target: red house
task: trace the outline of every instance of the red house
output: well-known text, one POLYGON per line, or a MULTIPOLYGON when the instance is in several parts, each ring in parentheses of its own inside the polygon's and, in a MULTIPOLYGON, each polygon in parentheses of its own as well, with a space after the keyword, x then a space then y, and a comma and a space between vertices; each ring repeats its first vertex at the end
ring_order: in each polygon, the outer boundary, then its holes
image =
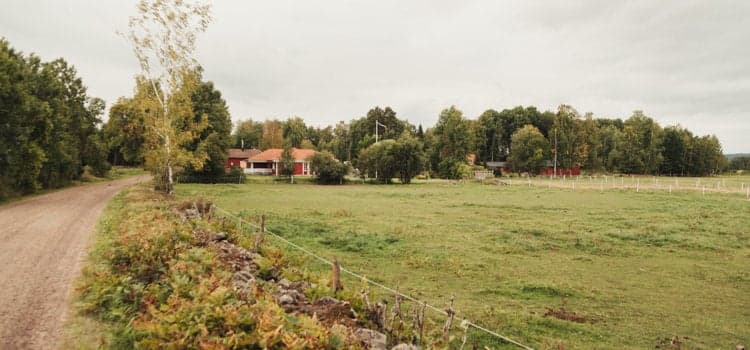
POLYGON ((227 166, 226 167, 230 169, 234 167, 239 167, 245 169, 247 165, 247 160, 251 157, 260 153, 262 151, 253 148, 249 149, 244 149, 232 148, 227 150, 228 154, 227 166))
MULTIPOLYGON (((282 171, 281 157, 283 149, 268 149, 247 159, 247 166, 244 173, 253 174, 280 175, 282 171)), ((302 149, 292 148, 292 156, 294 160, 294 175, 313 175, 310 166, 309 158, 318 152, 311 149, 302 149)))

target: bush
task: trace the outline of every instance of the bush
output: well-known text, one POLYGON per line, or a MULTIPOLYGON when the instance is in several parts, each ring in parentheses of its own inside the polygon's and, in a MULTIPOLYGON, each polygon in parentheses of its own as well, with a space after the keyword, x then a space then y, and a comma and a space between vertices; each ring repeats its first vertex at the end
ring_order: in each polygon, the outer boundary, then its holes
POLYGON ((349 172, 349 166, 335 159, 332 154, 326 151, 316 153, 310 159, 312 171, 316 174, 316 181, 321 184, 339 184, 343 183, 345 175, 349 172))
POLYGON ((397 142, 389 139, 378 142, 361 151, 359 158, 357 163, 363 174, 376 177, 377 180, 382 183, 391 183, 392 179, 397 173, 396 163, 393 157, 393 150, 397 142))
POLYGON ((471 177, 472 167, 463 160, 445 159, 439 163, 438 170, 441 178, 450 179, 461 179, 467 178, 471 177))
POLYGON ((423 170, 424 162, 424 155, 422 149, 422 143, 405 132, 398 140, 385 140, 372 145, 360 153, 358 164, 363 171, 371 175, 377 174, 377 180, 382 183, 390 183, 393 177, 398 177, 401 183, 408 184, 418 174, 423 170))

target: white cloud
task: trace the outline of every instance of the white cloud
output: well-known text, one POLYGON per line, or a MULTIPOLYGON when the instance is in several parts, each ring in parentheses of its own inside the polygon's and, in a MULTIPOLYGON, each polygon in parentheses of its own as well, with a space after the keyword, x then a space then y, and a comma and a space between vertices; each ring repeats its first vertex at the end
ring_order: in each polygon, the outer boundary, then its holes
MULTIPOLYGON (((570 103, 582 112, 591 111, 600 116, 627 118, 633 110, 641 109, 664 124, 679 123, 700 134, 717 133, 727 152, 750 151, 746 136, 750 131, 750 65, 746 64, 750 51, 750 3, 743 1, 528 2, 524 1, 397 1, 273 2, 219 1, 214 4, 214 22, 199 43, 198 55, 208 79, 213 80, 226 98, 235 119, 302 116, 311 124, 324 125, 361 116, 373 105, 389 105, 410 122, 433 125, 440 110, 454 103, 472 119, 488 108, 502 109, 521 104, 554 110, 559 103, 570 103)), ((131 92, 137 67, 125 40, 115 35, 115 29, 123 30, 135 4, 120 1, 13 1, 5 1, 0 18, 0 35, 5 35, 14 47, 50 59, 61 56, 76 66, 93 94, 112 101, 131 92)))

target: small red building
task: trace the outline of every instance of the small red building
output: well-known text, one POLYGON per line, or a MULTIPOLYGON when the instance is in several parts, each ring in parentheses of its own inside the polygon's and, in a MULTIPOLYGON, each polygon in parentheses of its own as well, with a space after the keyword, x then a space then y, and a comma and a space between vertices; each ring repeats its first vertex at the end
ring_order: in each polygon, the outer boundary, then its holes
MULTIPOLYGON (((268 149, 249 158, 247 162, 247 167, 244 171, 249 174, 281 175, 282 171, 281 157, 284 149, 268 149)), ((318 152, 311 149, 303 149, 291 148, 292 156, 294 160, 294 175, 313 175, 310 166, 309 158, 318 152)))
POLYGON ((247 160, 253 156, 261 153, 261 151, 253 148, 249 149, 244 149, 232 148, 227 150, 228 154, 227 165, 226 167, 230 169, 234 167, 239 167, 245 169, 247 165, 247 160))
MULTIPOLYGON (((492 170, 495 174, 500 175, 500 174, 509 173, 514 171, 510 162, 502 161, 489 161, 485 163, 487 170, 492 170)), ((577 176, 581 174, 580 167, 576 166, 572 168, 562 168, 558 166, 556 170, 557 173, 556 176, 577 176)), ((555 175, 555 169, 554 165, 552 161, 545 161, 545 165, 540 171, 539 175, 546 176, 551 176, 555 175)))
POLYGON ((575 165, 571 168, 563 168, 558 164, 555 174, 555 169, 553 161, 545 161, 545 167, 540 171, 540 175, 547 176, 577 176, 581 174, 581 170, 579 166, 575 165))
POLYGON ((545 167, 540 173, 540 175, 549 176, 555 175, 558 176, 577 176, 581 174, 581 170, 577 165, 572 168, 557 168, 557 174, 555 174, 554 167, 545 167))

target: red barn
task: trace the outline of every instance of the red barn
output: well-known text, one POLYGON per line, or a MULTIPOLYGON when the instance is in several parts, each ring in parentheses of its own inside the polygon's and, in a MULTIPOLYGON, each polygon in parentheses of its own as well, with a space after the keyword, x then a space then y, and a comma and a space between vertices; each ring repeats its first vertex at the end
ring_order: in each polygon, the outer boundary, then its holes
MULTIPOLYGON (((246 173, 253 174, 280 175, 282 171, 281 158, 283 151, 282 149, 268 149, 249 158, 247 164, 246 173)), ((317 152, 311 149, 302 149, 292 148, 292 156, 294 160, 294 175, 313 175, 310 166, 309 158, 317 152)))
POLYGON ((262 151, 253 148, 251 149, 241 149, 233 148, 227 150, 228 153, 227 168, 239 167, 245 169, 247 165, 247 160, 251 157, 260 153, 262 151))

